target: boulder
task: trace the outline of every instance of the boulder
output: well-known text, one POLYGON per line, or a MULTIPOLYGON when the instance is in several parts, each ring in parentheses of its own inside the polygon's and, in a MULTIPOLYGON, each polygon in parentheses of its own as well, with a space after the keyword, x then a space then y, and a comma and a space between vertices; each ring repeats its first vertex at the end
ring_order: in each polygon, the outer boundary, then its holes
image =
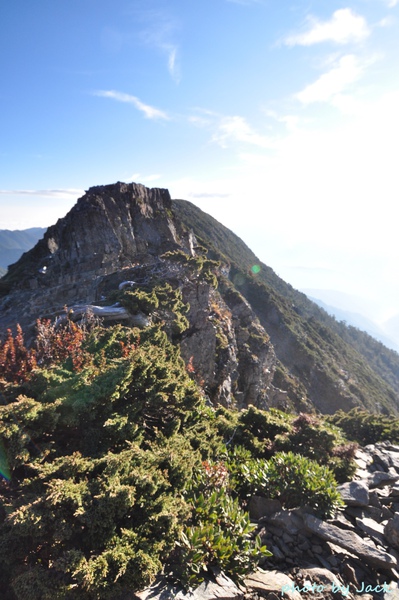
POLYGON ((368 487, 364 482, 360 481, 350 481, 338 486, 338 489, 346 505, 351 506, 355 506, 364 507, 369 504, 369 491, 368 487))
POLYGON ((296 509, 292 510, 281 510, 273 514, 268 520, 271 523, 275 526, 279 528, 281 532, 286 531, 290 534, 296 534, 303 529, 303 521, 301 516, 296 509))
POLYGON ((260 496, 255 495, 250 498, 248 509, 251 518, 255 520, 259 520, 263 517, 270 517, 275 513, 281 511, 282 507, 281 503, 278 500, 274 499, 265 498, 260 496))
POLYGON ((367 481, 367 483, 370 489, 374 488, 387 486, 392 484, 399 480, 399 476, 397 473, 381 471, 376 471, 370 475, 367 481))

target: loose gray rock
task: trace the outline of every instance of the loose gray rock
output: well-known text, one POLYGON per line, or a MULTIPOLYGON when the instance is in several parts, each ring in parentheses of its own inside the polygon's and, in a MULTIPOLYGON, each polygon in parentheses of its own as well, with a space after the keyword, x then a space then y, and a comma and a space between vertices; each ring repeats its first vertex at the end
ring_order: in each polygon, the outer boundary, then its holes
POLYGON ((174 587, 161 580, 141 592, 137 593, 133 596, 133 600, 242 600, 244 597, 244 592, 237 587, 229 578, 222 574, 216 577, 216 582, 210 581, 204 581, 199 587, 192 591, 188 591, 178 590, 174 587))
POLYGON ((349 600, 353 598, 352 594, 349 593, 349 584, 344 584, 329 570, 325 568, 312 567, 310 568, 301 570, 301 575, 312 582, 324 588, 325 595, 330 592, 335 593, 341 592, 349 600))
POLYGON ((397 512, 393 518, 389 520, 384 529, 384 534, 386 539, 390 545, 394 548, 399 549, 399 515, 397 512))
POLYGON ((367 485, 361 481, 350 481, 338 486, 338 489, 341 494, 343 501, 349 506, 355 506, 364 507, 369 504, 369 489, 367 485))
POLYGON ((374 520, 370 518, 365 518, 361 519, 356 519, 356 523, 359 529, 362 531, 372 539, 381 545, 383 545, 385 540, 384 539, 384 526, 378 523, 374 520))
POLYGON ((311 515, 304 515, 304 523, 307 530, 321 538, 349 551, 365 561, 368 564, 374 567, 387 569, 397 566, 397 562, 394 557, 370 544, 363 541, 356 533, 349 531, 344 531, 333 525, 326 523, 311 515))
POLYGON ((272 515, 269 520, 272 524, 280 529, 280 534, 282 530, 294 535, 303 529, 303 522, 302 518, 295 509, 293 510, 282 510, 272 515))
POLYGON ((370 475, 367 481, 368 485, 370 489, 374 488, 387 486, 394 483, 399 480, 399 474, 387 473, 383 471, 376 471, 370 475))
POLYGON ((262 597, 266 597, 267 599, 269 593, 273 593, 288 600, 303 600, 301 594, 295 590, 295 582, 283 573, 276 571, 263 572, 259 571, 245 579, 244 583, 249 590, 257 593, 262 597))

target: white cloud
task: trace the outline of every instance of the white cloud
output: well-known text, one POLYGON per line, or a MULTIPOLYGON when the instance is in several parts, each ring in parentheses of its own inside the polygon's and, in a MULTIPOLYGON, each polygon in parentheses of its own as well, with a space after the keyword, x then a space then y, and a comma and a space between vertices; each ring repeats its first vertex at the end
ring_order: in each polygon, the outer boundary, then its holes
POLYGON ((179 47, 167 44, 163 46, 163 50, 167 53, 168 59, 168 69, 170 74, 177 84, 180 82, 181 76, 180 65, 178 61, 178 48, 179 47))
POLYGON ((159 180, 161 178, 161 174, 150 174, 152 175, 142 176, 141 180, 147 183, 148 183, 159 180))
POLYGON ((277 122, 284 124, 287 130, 295 130, 299 123, 299 117, 296 115, 289 115, 291 114, 283 115, 279 115, 276 111, 268 109, 264 111, 267 116, 277 122))
MULTIPOLYGON (((395 211, 397 200, 397 156, 394 150, 399 134, 399 84, 396 91, 367 101, 362 97, 358 99, 356 111, 351 119, 334 119, 334 126, 307 127, 307 121, 299 122, 294 130, 288 131, 276 140, 274 151, 262 152, 251 146, 228 171, 220 169, 218 178, 202 173, 197 179, 167 182, 173 197, 190 199, 238 234, 262 260, 295 286, 303 285, 303 277, 292 278, 294 260, 301 266, 312 267, 320 263, 332 273, 322 281, 327 289, 338 289, 378 301, 381 306, 399 305, 399 285, 396 274, 399 257, 395 211), (380 271, 383 264, 388 266, 385 274, 380 271), (370 281, 382 282, 372 286, 370 281), (358 269, 363 264, 363 273, 358 269)), ((246 151, 245 144, 236 144, 246 151)), ((307 287, 317 287, 314 281, 307 287)))
POLYGON ((332 101, 351 85, 359 79, 362 74, 365 67, 364 63, 361 63, 355 55, 345 55, 340 58, 337 65, 327 72, 323 74, 313 83, 307 86, 295 96, 302 104, 310 104, 316 102, 327 102, 332 101))
POLYGON ((219 144, 221 147, 226 148, 229 144, 229 142, 242 142, 264 148, 268 148, 272 147, 272 140, 265 136, 260 134, 253 130, 243 117, 239 116, 228 116, 222 118, 218 125, 217 130, 212 137, 212 141, 219 144))
POLYGON ((56 189, 34 190, 0 190, 0 195, 15 196, 38 196, 42 197, 63 198, 67 199, 71 197, 77 198, 80 195, 84 195, 84 190, 72 188, 68 188, 64 189, 56 189))
POLYGON ((399 2, 399 0, 387 0, 387 2, 386 2, 388 7, 391 8, 395 7, 399 2))
POLYGON ((1 225, 1 229, 24 229, 32 227, 46 227, 53 224, 70 210, 79 197, 83 196, 85 190, 68 188, 66 189, 52 189, 36 190, 32 189, 12 190, 0 190, 0 203, 1 225))
POLYGON ((313 17, 308 18, 310 26, 308 30, 303 33, 290 36, 285 39, 285 44, 289 46, 301 45, 302 46, 309 46, 322 42, 331 41, 341 45, 353 42, 359 42, 365 39, 370 34, 370 30, 364 17, 355 13, 349 8, 343 8, 334 12, 332 18, 328 21, 320 21, 313 17))
POLYGON ((209 192, 190 192, 189 191, 188 196, 192 198, 198 198, 196 199, 203 198, 207 199, 212 198, 210 199, 219 198, 226 198, 230 196, 232 194, 228 193, 207 191, 209 192))
POLYGON ((142 182, 149 183, 161 179, 161 175, 159 174, 142 175, 141 173, 135 173, 125 180, 129 182, 142 183, 142 182))
POLYGON ((94 95, 107 98, 110 98, 119 102, 132 104, 136 108, 140 111, 144 113, 145 117, 149 119, 158 119, 169 120, 170 118, 165 112, 152 106, 143 103, 140 99, 135 96, 130 95, 125 93, 110 90, 108 91, 98 91, 94 93, 94 95))

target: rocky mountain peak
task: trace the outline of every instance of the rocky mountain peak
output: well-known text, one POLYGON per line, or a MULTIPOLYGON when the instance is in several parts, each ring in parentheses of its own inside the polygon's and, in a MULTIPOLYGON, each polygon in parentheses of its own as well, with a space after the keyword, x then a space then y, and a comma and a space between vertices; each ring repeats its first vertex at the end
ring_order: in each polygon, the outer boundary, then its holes
POLYGON ((180 248, 190 251, 188 236, 177 230, 171 211, 171 199, 168 191, 164 189, 150 189, 136 183, 128 184, 118 182, 112 185, 91 187, 65 217, 49 228, 41 241, 15 264, 11 266, 5 281, 14 289, 29 289, 46 288, 50 286, 79 283, 85 287, 87 283, 97 277, 131 265, 137 258, 157 255, 168 250, 180 248))
POLYGON ((168 189, 148 189, 144 185, 119 183, 90 188, 65 217, 47 230, 42 240, 11 267, 2 282, 3 297, 0 301, 0 326, 3 331, 20 323, 27 336, 33 337, 37 318, 66 319, 64 308, 72 309, 75 320, 90 311, 110 320, 118 320, 129 325, 145 326, 160 319, 159 315, 128 310, 115 301, 115 294, 126 286, 133 290, 147 290, 157 285, 167 285, 178 291, 187 307, 189 327, 179 338, 178 342, 186 364, 190 361, 212 402, 228 405, 233 401, 233 394, 241 406, 250 403, 265 406, 274 400, 277 392, 271 386, 275 363, 275 355, 267 335, 249 305, 239 293, 226 294, 226 302, 210 281, 216 281, 216 273, 207 279, 200 275, 205 257, 196 257, 197 240, 190 229, 182 223, 173 208, 168 189), (163 257, 178 252, 173 261, 163 257))

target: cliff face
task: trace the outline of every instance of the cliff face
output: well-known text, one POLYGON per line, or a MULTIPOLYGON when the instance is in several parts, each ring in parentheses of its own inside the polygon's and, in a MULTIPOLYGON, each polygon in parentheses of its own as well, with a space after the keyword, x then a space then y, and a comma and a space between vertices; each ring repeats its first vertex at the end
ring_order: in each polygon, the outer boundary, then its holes
MULTIPOLYGON (((158 281, 170 284, 173 289, 180 289, 183 301, 189 305, 188 319, 189 327, 178 339, 184 361, 191 365, 199 382, 213 403, 246 405, 251 403, 263 408, 275 401, 275 390, 271 386, 275 364, 274 351, 268 337, 249 305, 240 294, 236 294, 228 306, 214 286, 198 278, 196 274, 188 276, 187 271, 177 265, 161 258, 164 253, 179 250, 189 257, 196 257, 196 238, 171 211, 172 205, 168 190, 146 188, 142 185, 117 183, 113 185, 93 187, 80 199, 67 216, 48 229, 41 241, 9 269, 7 276, 2 280, 3 292, 7 292, 0 302, 0 326, 3 331, 19 322, 28 335, 33 331, 36 319, 44 317, 56 318, 63 314, 64 307, 74 307, 76 315, 88 305, 105 305, 109 295, 126 285, 136 290, 158 281)), ((115 314, 128 324, 151 322, 151 314, 144 316, 124 312, 115 314)))
POLYGON ((7 299, 1 303, 0 327, 9 327, 19 321, 24 328, 31 325, 38 316, 54 316, 66 305, 97 302, 98 290, 103 277, 131 266, 136 262, 147 262, 166 251, 181 248, 190 253, 190 235, 179 229, 170 211, 171 201, 167 190, 145 188, 143 185, 118 183, 114 185, 93 187, 80 199, 67 216, 48 229, 43 238, 30 252, 24 254, 18 262, 11 266, 2 283, 8 293, 7 299))

